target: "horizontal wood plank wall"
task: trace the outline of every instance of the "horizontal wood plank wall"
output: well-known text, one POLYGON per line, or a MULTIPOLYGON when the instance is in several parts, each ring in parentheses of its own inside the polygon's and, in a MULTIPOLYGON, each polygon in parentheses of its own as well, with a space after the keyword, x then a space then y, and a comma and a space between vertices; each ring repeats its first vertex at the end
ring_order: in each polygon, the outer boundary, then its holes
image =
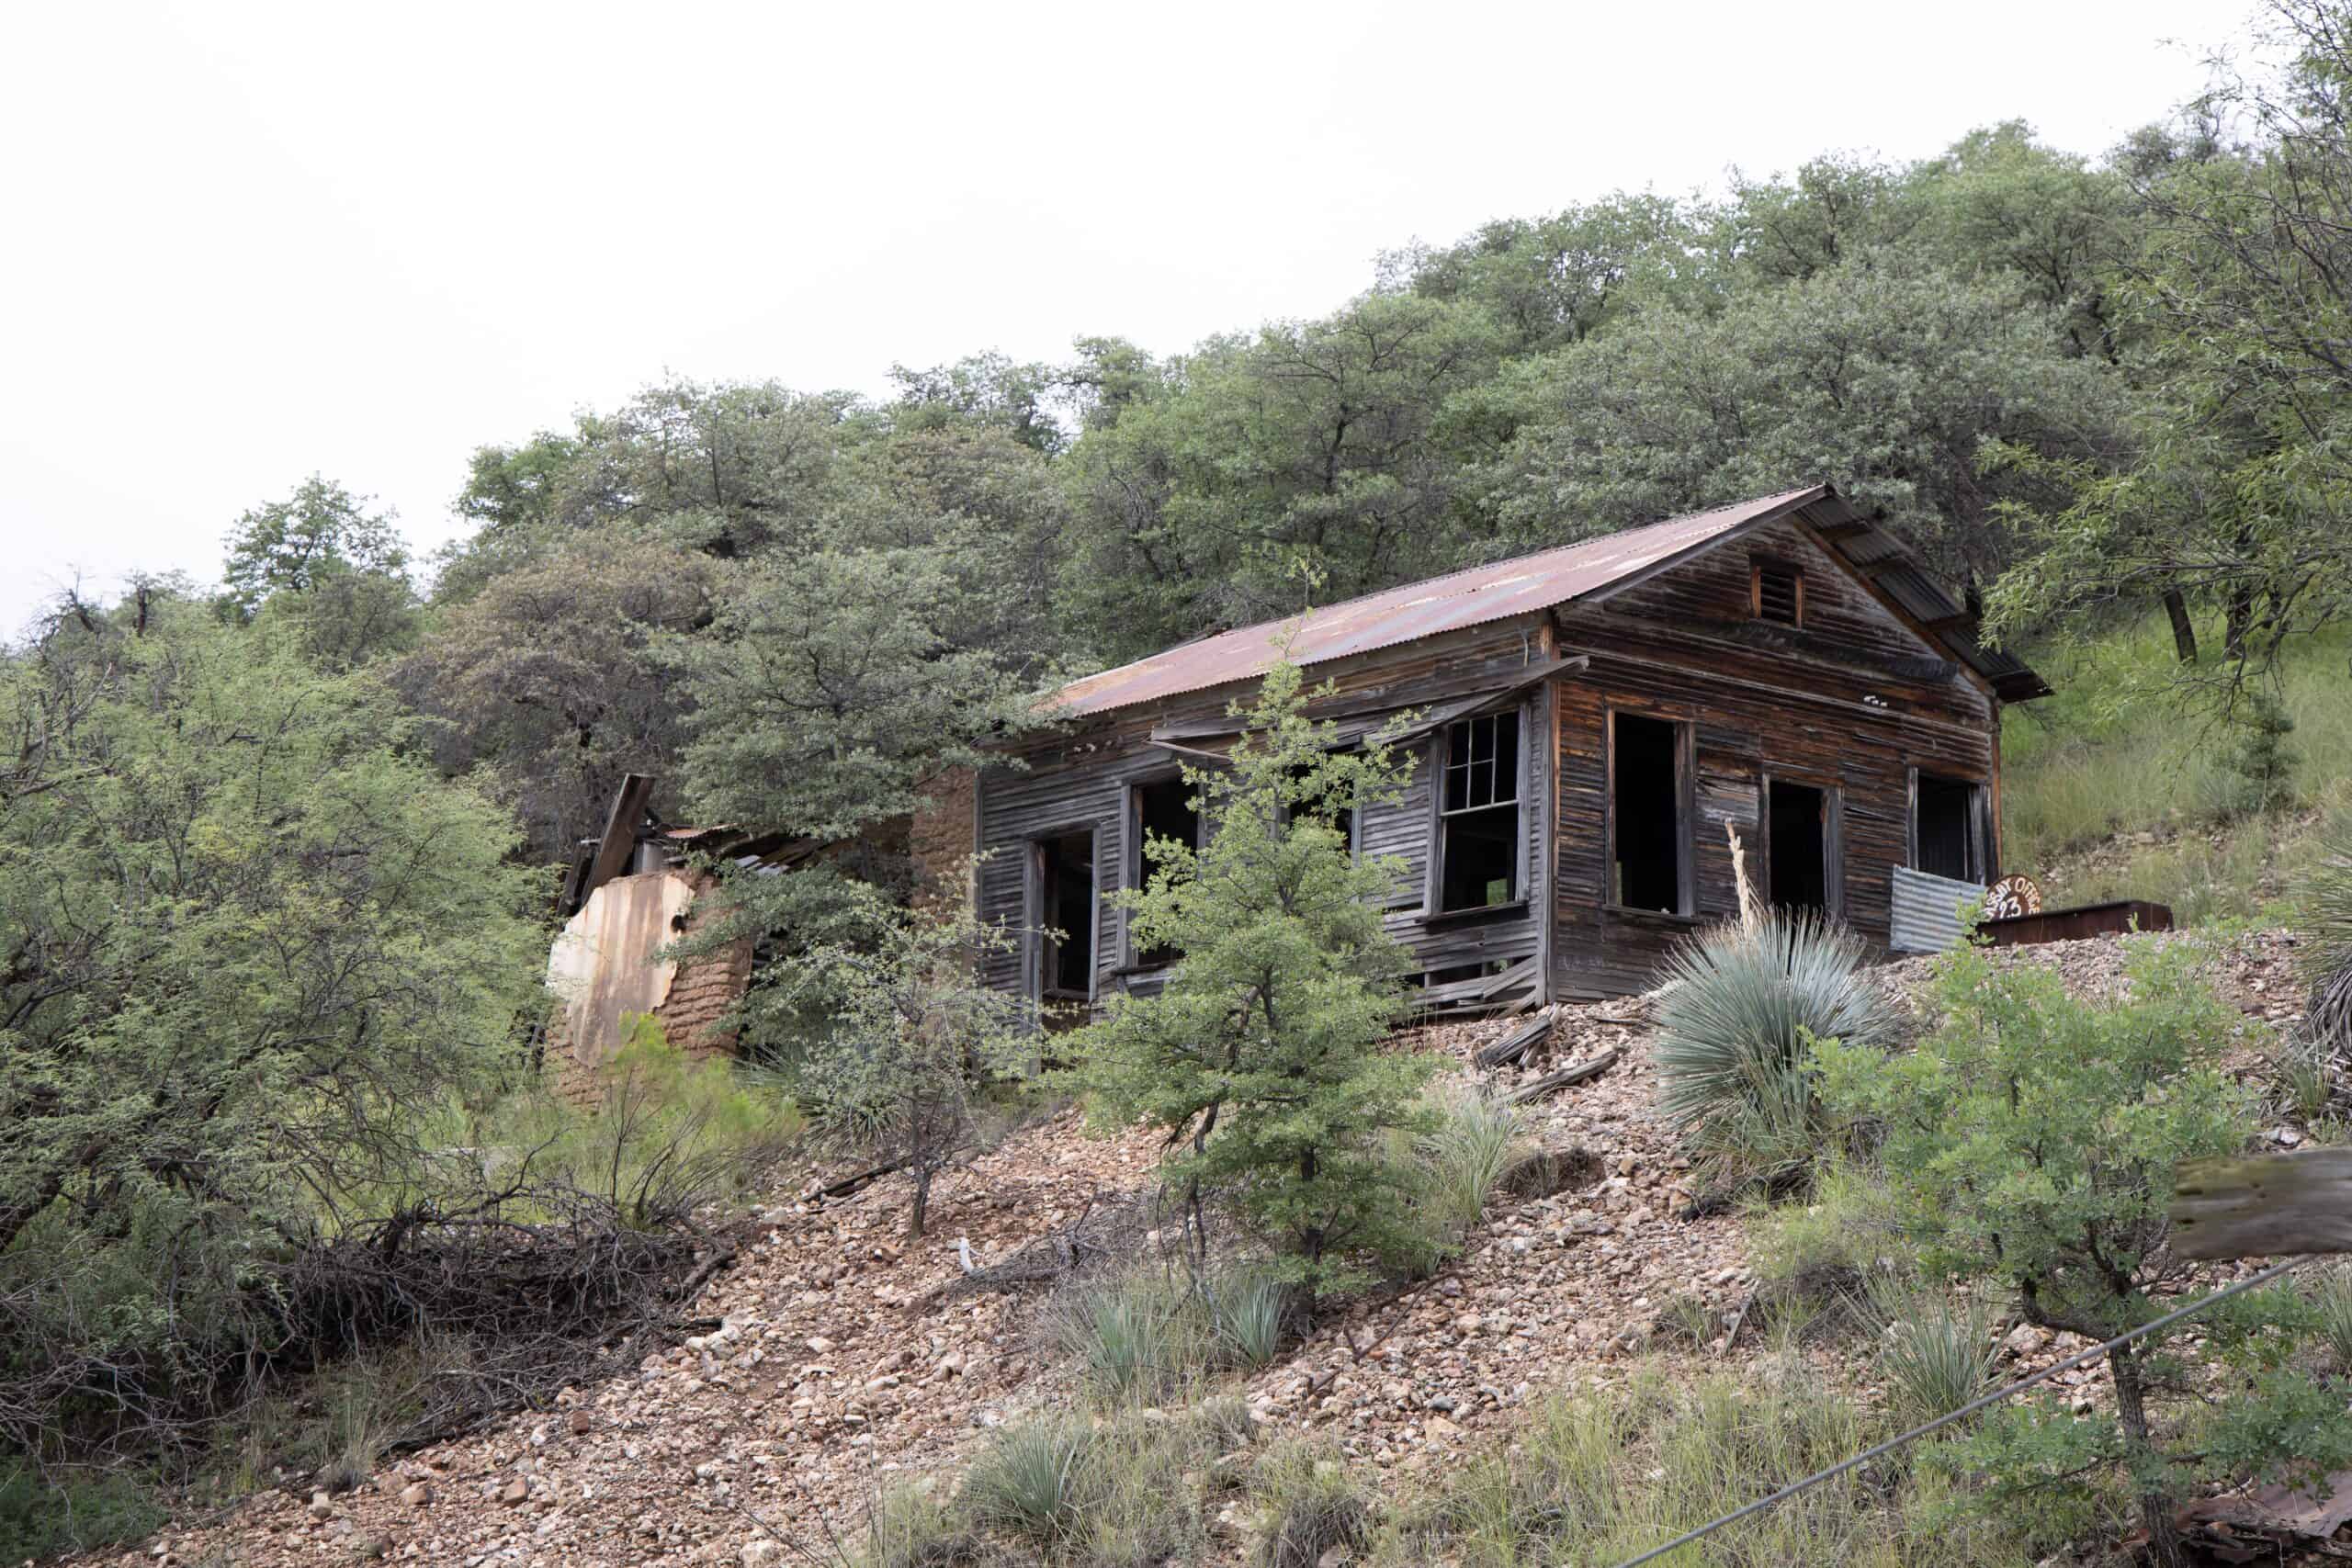
MULTIPOLYGON (((1121 913, 1110 905, 1128 859, 1126 800, 1132 784, 1179 774, 1176 757, 1148 740, 1154 727, 1214 719, 1250 689, 1247 683, 1215 688, 1117 714, 1017 751, 1028 767, 990 769, 979 784, 978 836, 986 859, 978 878, 980 918, 1016 928, 1023 919, 1025 841, 1077 829, 1100 829, 1095 878, 1102 897, 1096 937, 1097 995, 1105 998, 1122 987, 1121 913)), ((1548 799, 1548 767, 1538 745, 1523 744, 1522 798, 1528 803, 1529 903, 1502 919, 1427 922, 1423 909, 1430 818, 1430 742, 1415 748, 1409 786, 1399 805, 1367 809, 1358 829, 1363 853, 1397 856, 1408 867, 1385 924, 1415 953, 1417 969, 1436 970, 1475 964, 1514 963, 1534 956, 1544 889, 1532 814, 1548 799)), ((1544 616, 1535 614, 1315 666, 1306 671, 1311 687, 1331 683, 1340 697, 1430 707, 1423 694, 1434 687, 1465 690, 1490 675, 1498 683, 1544 656, 1538 635, 1544 616)), ((1001 989, 1018 989, 1023 971, 1017 953, 990 954, 988 983, 1001 989)), ((1464 1000, 1476 987, 1458 986, 1430 996, 1432 1003, 1464 1000)), ((1521 734, 1540 738, 1543 728, 1528 722, 1521 734)), ((1529 695, 1531 716, 1541 694, 1540 687, 1529 695)))
POLYGON ((1749 535, 1602 602, 1572 607, 1559 615, 1560 652, 1592 656, 1588 675, 1554 685, 1559 728, 1559 789, 1555 830, 1553 987, 1560 996, 1609 996, 1647 988, 1672 944, 1701 926, 1736 912, 1726 824, 1736 826, 1750 852, 1750 874, 1762 876, 1758 816, 1766 772, 1842 789, 1843 892, 1847 922, 1874 946, 1886 944, 1891 911, 1891 872, 1906 855, 1908 768, 1990 783, 1996 766, 1997 705, 1962 673, 1923 674, 1919 665, 1938 654, 1829 561, 1791 522, 1749 535), (1695 919, 1632 914, 1604 908, 1606 715, 1611 707, 1692 724, 1695 753, 1695 919), (1804 570, 1804 626, 1764 628, 1750 616, 1751 559, 1761 553, 1804 570))

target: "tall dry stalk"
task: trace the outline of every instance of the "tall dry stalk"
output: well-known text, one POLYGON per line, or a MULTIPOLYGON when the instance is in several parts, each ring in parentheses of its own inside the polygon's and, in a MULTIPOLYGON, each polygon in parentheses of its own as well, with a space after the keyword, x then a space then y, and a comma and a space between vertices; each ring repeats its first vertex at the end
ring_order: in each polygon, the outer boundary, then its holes
POLYGON ((1747 873, 1744 845, 1735 826, 1727 821, 1725 827, 1736 886, 1740 928, 1752 937, 1758 928, 1764 912, 1763 907, 1747 873))

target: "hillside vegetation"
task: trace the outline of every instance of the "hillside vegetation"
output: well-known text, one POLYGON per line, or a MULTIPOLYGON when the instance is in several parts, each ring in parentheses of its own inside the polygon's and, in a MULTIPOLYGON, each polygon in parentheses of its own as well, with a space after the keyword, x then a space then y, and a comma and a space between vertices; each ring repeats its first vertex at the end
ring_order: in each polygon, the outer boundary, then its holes
POLYGON ((2009 713, 2004 728, 2003 848, 2007 869, 2036 875, 2052 905, 2134 897, 2169 905, 2183 924, 2281 915, 2294 880, 2324 858, 2327 823, 2352 809, 2352 633, 2335 627, 2284 642, 2273 681, 2263 688, 2293 725, 2259 765, 2247 757, 2250 714, 2182 707, 2171 633, 2158 616, 2073 646, 2034 651, 2057 694, 2009 713))
MULTIPOLYGON (((2277 0, 2217 55, 2207 90, 2095 155, 1999 119, 1911 163, 1840 152, 1687 198, 1620 191, 1384 254, 1355 298, 1164 353, 1095 334, 1051 364, 986 354, 892 371, 889 396, 680 378, 471 453, 457 544, 422 561, 376 503, 316 473, 229 519, 218 581, 148 575, 60 595, 0 659, 0 1558, 118 1540, 246 1498, 206 1547, 236 1562, 327 1556, 767 1562, 814 1549, 754 1511, 786 1501, 877 1565, 1037 1560, 1107 1568, 1242 1555, 1282 1568, 1364 1560, 1582 1562, 1645 1541, 2057 1348, 2146 1325, 2228 1277, 2174 1256, 2163 1201, 2182 1158, 2342 1139, 2352 1000, 2352 6, 2277 0), (2032 652, 2060 694, 2010 716, 2007 857, 2069 898, 2156 897, 2203 931, 2037 966, 1963 955, 1883 987, 1840 931, 1756 913, 1694 937, 1657 1006, 1555 1018, 1555 1078, 1465 1069, 1458 1040, 1412 1038, 1408 965, 1377 919, 1402 866, 1352 854, 1341 825, 1401 789, 1411 761, 1311 721, 1310 677, 1285 664, 1263 683, 1231 767, 1187 774, 1216 834, 1149 846, 1148 886, 1119 894, 1144 941, 1182 950, 1162 990, 1068 1021, 978 984, 974 954, 1014 941, 920 870, 904 823, 941 780, 1057 723, 1038 699, 1068 675, 1352 594, 1816 480, 1833 483, 1950 581, 1977 635, 2032 652), (696 1064, 640 1026, 581 1106, 550 1096, 544 964, 562 873, 631 773, 655 779, 654 814, 815 852, 774 867, 722 863, 703 942, 754 953, 735 1061, 696 1064), (876 1513, 853 1490, 928 1478, 876 1513)), ((2307 1277, 1753 1525, 1697 1560, 2188 1561, 2215 1497, 2346 1464, 2352 1290, 2307 1277)))

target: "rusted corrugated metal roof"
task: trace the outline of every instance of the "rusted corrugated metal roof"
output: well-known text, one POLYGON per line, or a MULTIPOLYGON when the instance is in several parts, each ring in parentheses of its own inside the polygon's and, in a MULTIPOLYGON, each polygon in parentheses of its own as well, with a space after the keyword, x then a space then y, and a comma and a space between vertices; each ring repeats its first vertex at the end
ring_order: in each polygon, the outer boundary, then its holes
POLYGON ((1277 662, 1279 639, 1288 637, 1288 656, 1295 664, 1314 664, 1489 622, 1576 599, 1712 543, 1730 532, 1784 514, 1828 493, 1825 486, 1813 486, 1604 536, 1578 544, 1455 572, 1310 611, 1302 617, 1266 622, 1209 637, 1073 682, 1058 694, 1066 713, 1082 716, 1262 675, 1277 662))

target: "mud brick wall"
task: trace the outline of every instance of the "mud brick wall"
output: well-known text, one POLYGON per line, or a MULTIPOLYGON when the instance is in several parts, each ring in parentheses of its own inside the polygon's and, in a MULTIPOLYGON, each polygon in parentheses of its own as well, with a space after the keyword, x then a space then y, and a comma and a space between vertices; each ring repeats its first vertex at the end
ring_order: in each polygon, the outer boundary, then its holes
MULTIPOLYGON (((694 1061, 734 1055, 738 1036, 720 1021, 742 997, 748 986, 753 963, 751 940, 742 938, 700 957, 681 961, 666 997, 652 1013, 669 1043, 694 1061)), ((619 1041, 605 1042, 587 1063, 574 1051, 568 1010, 559 1009, 550 1023, 544 1056, 557 1093, 578 1106, 593 1106, 602 1100, 601 1066, 619 1048, 619 1041)), ((690 881, 695 894, 686 914, 686 936, 706 929, 724 909, 715 899, 716 878, 707 874, 669 873, 690 881)))
POLYGON ((964 868, 976 849, 974 808, 976 776, 971 769, 956 769, 935 780, 911 818, 909 851, 926 885, 918 900, 933 906, 944 899, 962 900, 971 897, 964 868))

